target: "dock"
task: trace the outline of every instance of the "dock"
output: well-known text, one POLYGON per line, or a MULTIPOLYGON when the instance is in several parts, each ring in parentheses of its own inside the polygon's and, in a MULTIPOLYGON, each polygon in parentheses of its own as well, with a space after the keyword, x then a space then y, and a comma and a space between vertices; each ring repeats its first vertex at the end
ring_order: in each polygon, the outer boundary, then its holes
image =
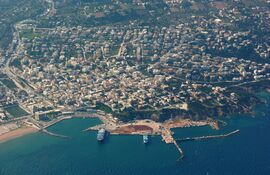
MULTIPOLYGON (((104 124, 99 124, 101 125, 97 125, 92 127, 87 128, 84 130, 82 131, 97 131, 101 129, 102 128, 107 128, 106 125, 104 124)), ((107 129, 107 130, 108 130, 109 129, 107 129)))
POLYGON ((179 151, 180 155, 180 157, 176 160, 178 161, 182 160, 184 157, 184 151, 182 149, 173 137, 172 135, 173 135, 172 131, 171 130, 167 128, 163 128, 162 133, 161 131, 161 135, 163 139, 163 141, 167 144, 174 144, 178 151, 179 151))
MULTIPOLYGON (((166 125, 149 120, 143 120, 130 123, 124 123, 120 124, 115 122, 115 121, 110 120, 104 116, 98 116, 101 120, 103 123, 99 125, 93 126, 86 129, 83 131, 96 131, 102 128, 104 128, 109 132, 114 135, 120 135, 118 134, 125 135, 142 135, 146 134, 145 132, 145 130, 138 130, 134 129, 135 126, 142 127, 142 126, 151 128, 151 132, 147 134, 156 135, 161 135, 163 141, 167 144, 174 144, 180 155, 177 161, 179 161, 183 159, 185 155, 183 150, 182 149, 179 144, 179 142, 184 141, 200 140, 205 139, 219 138, 226 137, 237 133, 241 130, 236 130, 227 134, 218 135, 206 136, 194 137, 190 137, 175 139, 173 136, 174 132, 170 129, 175 127, 170 125, 170 122, 166 125)), ((203 126, 207 124, 211 126, 215 129, 219 129, 218 128, 217 122, 207 121, 208 122, 195 123, 199 126, 203 126)), ((181 125, 182 126, 196 126, 195 124, 190 121, 185 121, 184 125, 182 120, 181 125)))

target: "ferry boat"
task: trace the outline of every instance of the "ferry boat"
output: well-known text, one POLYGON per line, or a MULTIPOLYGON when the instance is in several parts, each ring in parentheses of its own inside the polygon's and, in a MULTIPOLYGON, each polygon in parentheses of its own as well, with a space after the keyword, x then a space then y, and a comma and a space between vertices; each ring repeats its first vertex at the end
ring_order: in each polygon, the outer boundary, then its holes
POLYGON ((150 141, 149 140, 148 135, 143 135, 143 143, 146 144, 150 141))
POLYGON ((103 141, 105 137, 106 130, 102 128, 102 129, 99 130, 97 134, 97 140, 99 141, 103 141))

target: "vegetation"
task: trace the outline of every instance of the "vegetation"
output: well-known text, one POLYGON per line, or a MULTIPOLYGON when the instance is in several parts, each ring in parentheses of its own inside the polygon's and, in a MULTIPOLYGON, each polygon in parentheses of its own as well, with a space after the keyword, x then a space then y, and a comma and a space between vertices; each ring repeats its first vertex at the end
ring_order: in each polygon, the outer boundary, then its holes
POLYGON ((9 44, 12 39, 13 29, 15 23, 22 20, 30 18, 34 18, 45 10, 45 4, 43 1, 39 0, 0 0, 0 5, 1 3, 0 10, 0 48, 6 48, 9 44))
POLYGON ((83 26, 88 27, 114 24, 118 23, 120 24, 129 23, 129 21, 134 21, 140 19, 141 23, 148 25, 156 25, 161 24, 163 25, 170 21, 170 18, 166 15, 169 11, 166 5, 163 0, 151 0, 151 2, 144 6, 140 6, 133 4, 131 0, 122 0, 117 3, 113 1, 107 0, 83 0, 79 1, 75 0, 61 0, 56 2, 56 6, 57 12, 53 17, 41 19, 39 26, 46 27, 54 27, 60 23, 60 25, 83 26), (157 20, 158 17, 163 19, 157 20))
POLYGON ((1 82, 7 87, 12 90, 16 89, 17 87, 13 81, 14 80, 12 80, 8 78, 3 78, 5 79, 0 79, 1 82))
POLYGON ((11 106, 4 108, 7 112, 15 118, 16 118, 28 115, 29 114, 18 105, 14 105, 12 106, 11 106))
POLYGON ((15 59, 10 62, 10 66, 13 66, 21 70, 22 70, 21 62, 17 59, 15 59))
POLYGON ((108 113, 113 113, 112 109, 108 106, 103 103, 99 102, 96 103, 96 108, 94 109, 103 111, 105 112, 108 113))

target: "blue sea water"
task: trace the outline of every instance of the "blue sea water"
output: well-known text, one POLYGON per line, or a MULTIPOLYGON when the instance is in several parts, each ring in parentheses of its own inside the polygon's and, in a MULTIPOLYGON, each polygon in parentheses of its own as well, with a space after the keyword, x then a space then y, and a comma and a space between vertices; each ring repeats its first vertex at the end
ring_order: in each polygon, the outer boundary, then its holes
MULTIPOLYGON (((57 138, 41 133, 35 133, 0 144, 0 175, 270 175, 270 110, 268 105, 260 105, 255 108, 257 117, 242 116, 227 120, 228 125, 223 127, 219 131, 215 131, 207 127, 197 127, 181 129, 175 129, 175 138, 179 138, 189 136, 198 136, 225 133, 237 129, 241 129, 240 133, 226 138, 198 141, 183 142, 179 144, 185 152, 185 157, 182 161, 177 162, 179 154, 174 145, 168 145, 161 141, 161 137, 157 136, 151 137, 149 145, 144 145, 141 136, 111 136, 102 144, 96 142, 96 132, 82 132, 86 128, 100 123, 99 119, 74 119, 63 121, 48 129, 53 132, 70 136, 70 139, 57 138)), ((270 96, 265 94, 260 95, 265 98, 270 102, 270 96)))

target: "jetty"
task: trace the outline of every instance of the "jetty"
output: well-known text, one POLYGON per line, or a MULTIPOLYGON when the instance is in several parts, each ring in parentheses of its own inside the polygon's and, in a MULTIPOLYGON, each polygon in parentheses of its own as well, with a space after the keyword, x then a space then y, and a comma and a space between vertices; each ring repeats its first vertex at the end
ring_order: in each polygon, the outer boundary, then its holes
POLYGON ((218 122, 210 120, 198 122, 196 122, 189 120, 179 120, 175 122, 173 121, 168 121, 165 123, 161 123, 153 121, 148 119, 136 121, 129 123, 118 123, 107 117, 100 115, 96 116, 103 122, 102 124, 90 127, 83 131, 96 131, 102 128, 104 128, 109 132, 114 135, 135 135, 133 134, 142 135, 146 134, 157 135, 161 135, 163 141, 167 144, 174 144, 181 156, 176 160, 178 161, 182 160, 185 156, 184 152, 178 143, 182 141, 187 141, 207 139, 227 137, 237 133, 241 130, 236 130, 227 134, 219 135, 204 136, 196 137, 190 137, 175 139, 173 136, 174 132, 170 129, 180 127, 201 126, 210 125, 214 129, 219 129, 218 122))
POLYGON ((182 138, 178 139, 174 139, 177 141, 189 141, 198 140, 207 139, 222 138, 230 136, 239 132, 241 131, 238 129, 236 130, 231 132, 227 134, 218 135, 208 136, 191 137, 182 138))
POLYGON ((184 153, 180 146, 179 146, 175 140, 174 139, 173 143, 180 153, 181 156, 176 160, 179 161, 183 159, 184 157, 184 153))
POLYGON ((45 129, 41 129, 40 131, 47 134, 55 137, 66 138, 71 138, 69 137, 64 135, 58 134, 53 133, 45 129))
POLYGON ((176 160, 179 161, 183 159, 184 157, 184 152, 181 148, 177 143, 177 141, 188 141, 199 140, 206 139, 221 138, 227 137, 237 133, 241 131, 238 129, 236 130, 231 132, 227 134, 218 135, 208 136, 193 137, 189 137, 178 139, 173 139, 172 137, 168 140, 170 141, 165 143, 173 143, 179 152, 181 156, 176 160))

